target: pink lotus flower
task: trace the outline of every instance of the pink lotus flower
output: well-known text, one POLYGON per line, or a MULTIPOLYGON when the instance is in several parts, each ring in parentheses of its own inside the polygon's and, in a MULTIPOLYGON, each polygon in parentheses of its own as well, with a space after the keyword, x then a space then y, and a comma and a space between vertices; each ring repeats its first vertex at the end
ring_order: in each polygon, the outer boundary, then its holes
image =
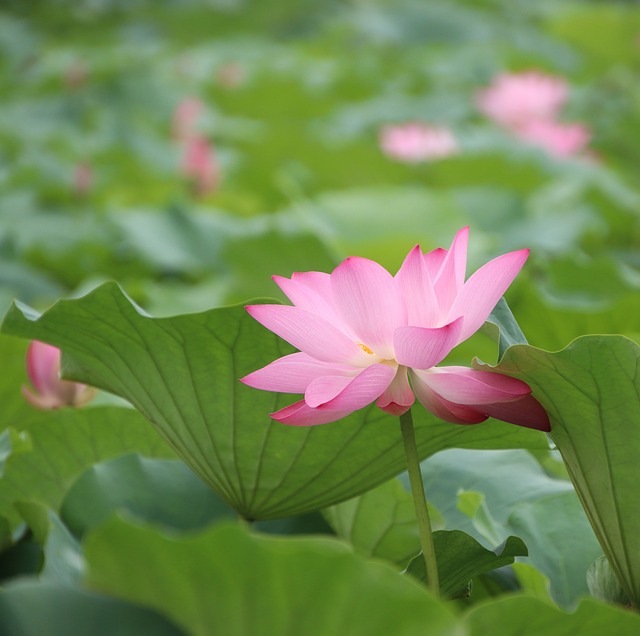
POLYGON ((65 406, 78 406, 88 403, 95 395, 95 389, 85 385, 60 379, 60 361, 61 353, 58 348, 39 341, 31 341, 27 351, 27 372, 35 392, 26 386, 22 385, 22 392, 26 400, 33 406, 44 410, 55 409, 65 406))
POLYGON ((64 74, 64 83, 66 88, 70 90, 74 90, 79 88, 86 84, 88 77, 88 69, 84 62, 76 60, 67 67, 64 74))
POLYGON ((205 137, 197 136, 187 139, 184 143, 181 170, 183 175, 192 181, 196 194, 200 195, 204 195, 213 190, 217 187, 220 177, 219 168, 214 151, 209 142, 205 137))
POLYGON ((522 140, 533 145, 543 148, 551 155, 561 158, 582 154, 590 140, 591 134, 587 127, 581 124, 562 123, 549 120, 535 120, 519 126, 514 131, 515 135, 522 140))
POLYGON ((75 166, 73 174, 73 191, 78 196, 84 196, 89 193, 93 185, 93 170, 90 164, 86 163, 80 163, 75 166))
POLYGON ((385 155, 391 158, 408 163, 415 163, 427 160, 444 158, 456 154, 458 150, 458 145, 451 131, 445 128, 425 125, 420 123, 409 123, 401 125, 387 126, 383 127, 380 133, 380 146, 385 155))
POLYGON ((184 141, 191 138, 197 134, 197 123, 199 119, 204 111, 204 106, 201 101, 195 98, 186 98, 179 103, 174 112, 172 129, 174 138, 181 141, 184 141))
POLYGON ((478 92, 476 96, 476 102, 479 110, 492 120, 503 126, 511 128, 532 120, 545 120, 554 118, 566 102, 568 95, 568 87, 566 82, 562 79, 536 72, 532 71, 523 73, 505 74, 497 76, 489 87, 478 92))
POLYGON ((478 330, 524 264, 529 251, 525 249, 499 256, 483 266, 465 282, 468 228, 463 228, 456 236, 449 250, 436 249, 424 255, 417 245, 409 253, 395 277, 374 261, 358 257, 349 257, 330 274, 316 272, 296 273, 289 279, 277 276, 273 278, 294 305, 254 305, 246 307, 252 317, 301 351, 285 356, 243 378, 244 383, 255 388, 277 392, 305 394, 303 399, 271 415, 276 421, 297 426, 315 425, 336 421, 374 401, 379 408, 393 415, 401 415, 411 407, 416 397, 424 407, 443 420, 463 424, 479 423, 490 416, 528 427, 549 431, 548 417, 525 383, 509 376, 457 366, 436 367, 453 348, 478 330))
POLYGON ((246 80, 246 73, 244 68, 239 62, 227 62, 218 68, 215 75, 215 79, 218 84, 226 88, 236 88, 244 84, 246 80))

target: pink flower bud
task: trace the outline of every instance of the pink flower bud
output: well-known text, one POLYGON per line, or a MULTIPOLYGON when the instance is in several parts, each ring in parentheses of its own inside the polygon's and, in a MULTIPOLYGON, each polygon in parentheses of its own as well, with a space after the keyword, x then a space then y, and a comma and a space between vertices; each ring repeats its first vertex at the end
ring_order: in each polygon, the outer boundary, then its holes
POLYGON ((579 155, 585 150, 591 136, 590 132, 586 126, 576 123, 562 123, 554 121, 533 120, 514 129, 515 136, 528 143, 545 149, 550 155, 560 158, 579 155))
POLYGON ((187 139, 184 143, 183 153, 181 167, 181 173, 192 182, 196 195, 202 196, 214 190, 218 185, 220 176, 219 168, 214 151, 209 142, 205 137, 200 136, 187 139))
POLYGON ((93 184, 93 168, 87 163, 80 163, 75 166, 73 176, 73 190, 76 195, 80 197, 84 196, 90 192, 93 184))
POLYGON ((88 77, 88 70, 84 62, 77 60, 68 66, 64 74, 64 81, 65 87, 69 90, 79 89, 86 84, 88 77))
POLYGON ((204 110, 204 106, 201 101, 195 98, 186 98, 179 103, 174 113, 173 119, 172 130, 174 138, 180 141, 185 141, 197 134, 197 123, 204 110))
POLYGON ((65 406, 80 406, 89 402, 95 395, 95 389, 85 385, 60 379, 60 363, 61 353, 59 349, 51 345, 38 341, 31 341, 27 351, 27 372, 32 385, 35 392, 23 384, 22 392, 26 400, 34 407, 45 410, 59 408, 65 406))
POLYGON ((564 105, 568 96, 568 86, 565 80, 534 71, 520 73, 502 74, 496 77, 488 88, 478 92, 476 96, 476 102, 480 111, 495 122, 507 128, 511 128, 533 120, 544 120, 553 119, 564 105))
POLYGON ((222 87, 232 89, 240 86, 244 84, 246 80, 245 70, 242 65, 236 62, 227 62, 218 68, 215 77, 216 82, 222 87))
POLYGON ((383 127, 380 133, 380 146, 385 155, 393 159, 408 163, 415 163, 427 160, 439 159, 456 154, 458 150, 458 145, 451 131, 443 127, 429 126, 416 122, 399 125, 391 125, 383 127))

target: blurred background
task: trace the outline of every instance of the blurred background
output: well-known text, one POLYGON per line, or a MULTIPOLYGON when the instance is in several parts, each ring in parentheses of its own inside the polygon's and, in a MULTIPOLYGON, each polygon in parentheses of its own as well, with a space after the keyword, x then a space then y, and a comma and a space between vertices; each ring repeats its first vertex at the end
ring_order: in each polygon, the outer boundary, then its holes
POLYGON ((522 247, 532 247, 532 257, 507 297, 531 344, 557 350, 582 333, 622 333, 638 339, 640 332, 640 8, 636 2, 489 0, 274 0, 267 2, 230 0, 3 0, 0 10, 0 310, 15 297, 42 310, 58 298, 83 294, 104 280, 116 279, 136 302, 154 315, 177 314, 279 293, 270 276, 314 269, 328 271, 351 253, 373 258, 395 272, 411 247, 447 247, 458 228, 471 225, 470 270, 498 254, 522 247))

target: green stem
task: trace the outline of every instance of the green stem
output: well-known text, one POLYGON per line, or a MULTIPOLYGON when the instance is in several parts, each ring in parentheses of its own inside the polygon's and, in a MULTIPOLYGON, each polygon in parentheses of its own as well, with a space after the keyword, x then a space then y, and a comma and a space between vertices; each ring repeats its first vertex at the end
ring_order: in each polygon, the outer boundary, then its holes
POLYGON ((423 556, 425 562, 428 587, 435 596, 439 596, 439 580, 434 543, 420 466, 416 443, 411 410, 400 416, 400 422, 405 451, 408 472, 418 527, 423 556))

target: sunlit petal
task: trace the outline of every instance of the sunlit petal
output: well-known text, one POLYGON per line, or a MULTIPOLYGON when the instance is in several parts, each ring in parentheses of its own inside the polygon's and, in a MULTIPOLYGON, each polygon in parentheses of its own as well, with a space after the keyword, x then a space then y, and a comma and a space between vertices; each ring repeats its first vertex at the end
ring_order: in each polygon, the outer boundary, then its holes
POLYGON ((284 424, 294 426, 312 426, 334 422, 349 415, 352 411, 345 409, 338 411, 327 409, 310 408, 303 399, 274 413, 270 414, 273 419, 284 424))
POLYGON ((320 361, 365 366, 368 362, 368 355, 357 344, 341 331, 322 317, 307 310, 285 305, 265 305, 249 305, 246 310, 261 324, 303 352, 320 361))
POLYGON ((413 404, 415 400, 414 395, 408 382, 407 373, 407 368, 400 365, 392 382, 378 399, 375 404, 383 410, 391 415, 398 416, 406 412, 413 404))
POLYGON ((311 406, 315 403, 321 408, 328 408, 334 410, 340 410, 344 409, 355 410, 362 408, 375 400, 385 391, 392 381, 396 373, 396 368, 386 364, 374 364, 363 370, 349 382, 339 392, 335 392, 335 388, 339 385, 340 381, 325 382, 323 378, 315 382, 319 386, 310 404, 309 389, 305 395, 305 401, 311 406), (328 400, 320 402, 324 397, 328 396, 332 391, 335 395, 328 400))
POLYGON ((439 306, 428 270, 419 246, 417 244, 408 254, 395 277, 407 311, 407 321, 408 325, 424 327, 437 327, 440 315, 439 306))
POLYGON ((446 257, 449 252, 443 248, 437 248, 423 255, 423 259, 430 277, 431 281, 435 281, 446 257))
POLYGON ((529 249, 523 249, 497 257, 476 271, 465 283, 454 302, 447 319, 451 320, 464 315, 465 321, 460 337, 461 341, 467 339, 480 328, 524 264, 529 254, 529 249))
POLYGON ((305 392, 305 401, 310 407, 315 408, 332 400, 338 396, 342 391, 346 389, 353 380, 353 376, 335 375, 326 375, 326 374, 313 380, 309 385, 305 392))
POLYGON ((290 279, 279 276, 273 276, 273 279, 290 301, 297 307, 308 310, 321 316, 355 340, 348 327, 337 314, 333 300, 330 281, 330 275, 326 273, 310 271, 311 272, 295 272, 290 279))
POLYGON ((446 313, 452 305, 457 295, 464 285, 466 268, 469 227, 467 226, 458 231, 443 261, 437 276, 434 281, 434 288, 441 310, 446 313))
POLYGON ((380 265, 370 260, 357 257, 352 257, 347 259, 333 271, 331 278, 332 290, 338 313, 357 335, 362 343, 383 358, 393 358, 393 332, 399 326, 406 324, 406 311, 395 279, 380 265))
POLYGON ((331 374, 332 375, 349 377, 355 375, 357 370, 349 366, 318 361, 304 353, 298 352, 278 359, 268 365, 249 374, 240 380, 246 385, 263 390, 287 393, 304 393, 311 382, 320 377, 331 374))
POLYGON ((453 322, 440 328, 404 327, 398 328, 394 335, 394 346, 397 363, 416 369, 427 369, 434 366, 443 360, 446 356, 459 341, 459 335, 463 327, 464 319, 459 318, 453 322))
POLYGON ((297 426, 310 426, 334 422, 368 405, 384 392, 393 379, 395 372, 394 368, 385 364, 376 364, 363 370, 341 391, 331 400, 314 408, 308 404, 306 395, 304 400, 295 403, 270 415, 274 419, 285 424, 297 426))

